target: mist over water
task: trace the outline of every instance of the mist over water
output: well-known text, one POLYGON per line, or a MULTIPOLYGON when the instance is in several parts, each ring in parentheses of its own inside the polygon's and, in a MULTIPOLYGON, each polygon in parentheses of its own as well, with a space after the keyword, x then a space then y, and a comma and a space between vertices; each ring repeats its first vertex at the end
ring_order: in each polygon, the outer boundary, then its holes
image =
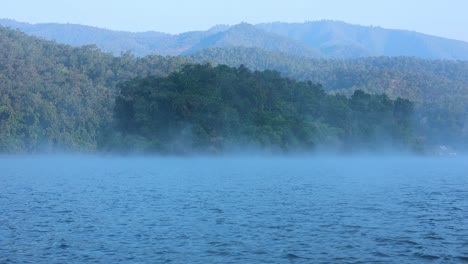
POLYGON ((0 156, 0 263, 59 263, 68 262, 129 263, 322 263, 388 262, 415 263, 430 261, 442 262, 468 262, 468 157, 357 156, 311 156, 307 157, 238 155, 217 158, 211 157, 172 158, 151 157, 137 158, 82 156, 0 156))

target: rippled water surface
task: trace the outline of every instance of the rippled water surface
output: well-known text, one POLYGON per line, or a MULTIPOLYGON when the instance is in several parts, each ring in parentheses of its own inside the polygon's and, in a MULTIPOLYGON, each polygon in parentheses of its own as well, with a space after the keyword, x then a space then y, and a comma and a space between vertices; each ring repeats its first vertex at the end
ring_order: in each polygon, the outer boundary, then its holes
POLYGON ((422 262, 455 263, 468 262, 468 158, 273 158, 140 158, 52 157, 0 157, 0 263, 252 263, 380 263, 418 263, 422 262))

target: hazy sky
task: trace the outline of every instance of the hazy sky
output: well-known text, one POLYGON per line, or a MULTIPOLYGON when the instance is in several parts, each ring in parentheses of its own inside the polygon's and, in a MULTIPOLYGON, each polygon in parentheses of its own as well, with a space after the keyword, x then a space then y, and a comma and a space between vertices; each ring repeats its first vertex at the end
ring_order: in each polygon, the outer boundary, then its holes
POLYGON ((355 24, 380 26, 385 28, 408 29, 430 34, 468 41, 468 0, 305 0, 237 0, 233 1, 221 0, 134 0, 130 1, 116 0, 0 0, 0 18, 9 18, 24 22, 37 23, 49 22, 70 23, 75 23, 128 31, 146 31, 151 30, 172 33, 177 33, 193 30, 204 30, 216 24, 235 24, 241 22, 255 23, 279 21, 288 22, 299 22, 326 19, 339 20, 355 24))

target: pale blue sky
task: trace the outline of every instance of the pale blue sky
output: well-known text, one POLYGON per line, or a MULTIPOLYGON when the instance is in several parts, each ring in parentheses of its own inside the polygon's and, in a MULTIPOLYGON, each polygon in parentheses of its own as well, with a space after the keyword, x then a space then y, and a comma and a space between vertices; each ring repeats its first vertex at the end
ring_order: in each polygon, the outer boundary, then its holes
POLYGON ((238 0, 234 1, 218 0, 152 0, 134 0, 130 1, 114 0, 0 0, 0 18, 9 18, 24 22, 36 23, 51 22, 82 24, 120 30, 133 31, 146 31, 151 30, 172 33, 178 33, 193 30, 204 30, 216 24, 236 24, 240 22, 254 23, 280 21, 287 22, 299 22, 326 19, 339 20, 354 24, 379 26, 389 28, 414 30, 424 33, 468 41, 468 0, 330 0, 238 0))

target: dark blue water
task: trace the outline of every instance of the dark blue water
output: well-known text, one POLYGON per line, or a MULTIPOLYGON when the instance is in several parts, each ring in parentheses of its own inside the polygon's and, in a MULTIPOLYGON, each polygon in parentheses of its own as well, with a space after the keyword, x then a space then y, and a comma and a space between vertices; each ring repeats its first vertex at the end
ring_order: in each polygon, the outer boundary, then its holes
POLYGON ((1 157, 0 162, 0 263, 265 263, 423 263, 456 263, 468 261, 468 160, 462 157, 452 158, 280 158, 182 158, 178 159, 148 158, 36 157, 1 157))

